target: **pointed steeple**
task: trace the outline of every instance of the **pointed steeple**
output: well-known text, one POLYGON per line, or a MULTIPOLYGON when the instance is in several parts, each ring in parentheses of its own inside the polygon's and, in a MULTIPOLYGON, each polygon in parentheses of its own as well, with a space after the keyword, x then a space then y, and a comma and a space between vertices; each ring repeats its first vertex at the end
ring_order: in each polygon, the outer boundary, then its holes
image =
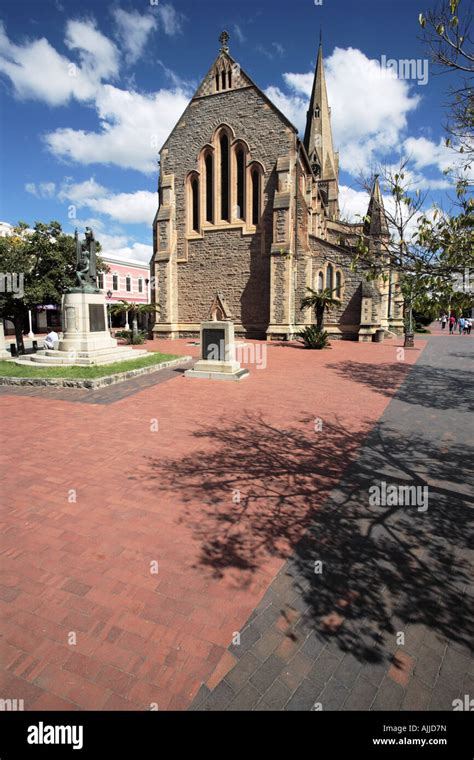
POLYGON ((389 235, 389 230, 384 208, 383 200, 379 180, 379 175, 375 175, 367 215, 368 219, 364 222, 364 234, 371 235, 380 238, 380 237, 389 235))
POLYGON ((330 115, 323 61, 322 39, 320 38, 319 48, 312 91, 307 118, 304 140, 304 145, 316 174, 321 179, 337 179, 338 170, 336 157, 334 153, 330 115))

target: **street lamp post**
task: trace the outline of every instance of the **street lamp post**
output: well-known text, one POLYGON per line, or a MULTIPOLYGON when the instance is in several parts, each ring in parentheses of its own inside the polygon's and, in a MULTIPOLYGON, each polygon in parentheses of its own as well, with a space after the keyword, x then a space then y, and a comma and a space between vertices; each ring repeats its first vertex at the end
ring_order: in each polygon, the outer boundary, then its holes
MULTIPOLYGON (((109 323, 109 330, 113 329, 112 328, 112 325, 110 309, 108 309, 109 323)), ((107 297, 107 299, 112 299, 111 298, 113 294, 111 290, 108 290, 106 295, 107 297)), ((110 306, 110 304, 107 305, 110 306)))

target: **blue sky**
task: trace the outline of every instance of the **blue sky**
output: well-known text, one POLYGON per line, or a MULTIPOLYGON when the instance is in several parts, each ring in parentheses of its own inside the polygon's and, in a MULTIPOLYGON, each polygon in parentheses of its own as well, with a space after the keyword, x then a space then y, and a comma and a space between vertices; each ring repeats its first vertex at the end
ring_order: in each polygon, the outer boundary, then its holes
POLYGON ((109 3, 104 0, 3 0, 0 16, 0 73, 2 174, 0 220, 9 223, 56 219, 69 231, 91 223, 106 252, 147 261, 151 254, 151 224, 156 205, 157 172, 155 166, 158 150, 219 51, 218 37, 224 27, 230 32, 230 53, 300 129, 303 125, 321 27, 336 148, 341 152, 341 209, 348 218, 365 211, 366 199, 357 182, 361 171, 368 172, 379 162, 394 163, 402 151, 411 157, 411 176, 421 189, 429 190, 433 199, 440 201, 448 188, 442 169, 450 163, 450 154, 443 146, 446 94, 451 80, 424 68, 427 55, 419 39, 418 13, 433 3, 427 0, 323 0, 321 5, 312 0, 242 0, 238 3, 213 0, 158 0, 132 0, 109 3), (419 68, 416 77, 383 77, 383 60, 412 60, 419 68))

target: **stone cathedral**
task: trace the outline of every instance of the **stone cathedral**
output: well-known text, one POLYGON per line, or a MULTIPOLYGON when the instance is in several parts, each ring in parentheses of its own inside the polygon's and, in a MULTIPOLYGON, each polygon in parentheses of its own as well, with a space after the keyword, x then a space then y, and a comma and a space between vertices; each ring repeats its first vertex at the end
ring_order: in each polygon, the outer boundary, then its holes
POLYGON ((376 177, 365 223, 349 224, 339 220, 338 155, 334 149, 321 43, 319 49, 304 139, 299 138, 297 129, 257 86, 229 53, 227 32, 222 33, 220 53, 160 151, 159 206, 153 225, 154 252, 151 264, 155 309, 153 337, 197 336, 200 323, 206 319, 217 292, 231 314, 237 334, 259 339, 292 339, 301 328, 315 321, 314 311, 299 309, 308 286, 319 291, 329 287, 338 303, 325 317, 325 327, 333 338, 370 341, 378 328, 399 333, 403 324, 403 300, 395 278, 389 274, 370 284, 360 271, 352 272, 353 246, 361 233, 376 247, 388 230, 380 187, 376 177))

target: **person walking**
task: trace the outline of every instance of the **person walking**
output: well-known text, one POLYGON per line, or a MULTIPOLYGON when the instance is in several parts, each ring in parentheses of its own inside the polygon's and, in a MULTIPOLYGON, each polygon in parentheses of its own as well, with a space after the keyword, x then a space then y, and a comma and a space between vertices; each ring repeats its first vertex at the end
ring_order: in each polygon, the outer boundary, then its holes
POLYGON ((448 319, 446 314, 443 314, 441 318, 441 324, 442 330, 445 330, 447 321, 448 319))
POLYGON ((465 320, 466 324, 465 328, 467 335, 469 335, 471 334, 472 324, 472 319, 470 318, 468 318, 465 320))
POLYGON ((449 319, 449 334, 452 335, 453 333, 454 328, 456 320, 454 315, 451 315, 449 319))
POLYGON ((463 316, 462 315, 459 319, 458 323, 459 335, 461 335, 464 333, 464 329, 465 321, 463 316))

